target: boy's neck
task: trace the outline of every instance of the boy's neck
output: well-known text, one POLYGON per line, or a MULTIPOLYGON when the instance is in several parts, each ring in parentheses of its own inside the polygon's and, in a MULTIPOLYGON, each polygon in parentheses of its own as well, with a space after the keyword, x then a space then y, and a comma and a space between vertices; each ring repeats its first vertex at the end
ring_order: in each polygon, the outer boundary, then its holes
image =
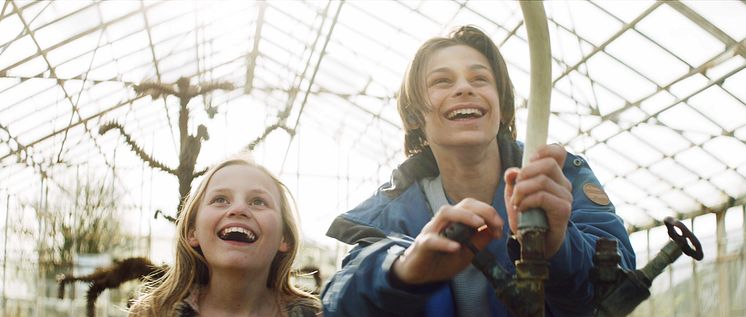
POLYGON ((491 205, 496 191, 499 184, 501 167, 499 150, 496 140, 485 147, 453 150, 453 149, 440 150, 432 149, 437 161, 445 192, 455 204, 467 197, 474 198, 491 205))

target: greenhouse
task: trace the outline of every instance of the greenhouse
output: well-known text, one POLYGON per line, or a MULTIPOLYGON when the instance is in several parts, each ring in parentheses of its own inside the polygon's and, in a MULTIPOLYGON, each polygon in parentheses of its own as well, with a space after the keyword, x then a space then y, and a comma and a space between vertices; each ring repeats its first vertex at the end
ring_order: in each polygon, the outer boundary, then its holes
MULTIPOLYGON (((301 236, 291 275, 294 283, 318 296, 353 246, 327 236, 327 230, 338 215, 356 207, 392 178, 392 171, 407 159, 404 142, 407 129, 396 107, 405 73, 420 45, 432 37, 444 36, 464 25, 473 25, 492 39, 504 57, 515 94, 515 130, 522 145, 535 126, 528 124, 533 65, 530 59, 529 33, 520 2, 467 0, 328 1, 5 1, 0 12, 0 291, 0 316, 127 316, 127 310, 142 289, 146 273, 130 274, 97 291, 93 305, 86 300, 93 284, 85 280, 62 283, 64 277, 81 277, 134 260, 153 269, 174 265, 174 245, 179 235, 176 223, 190 193, 194 194, 210 167, 235 153, 246 152, 285 184, 295 204, 301 236)), ((649 296, 629 316, 746 316, 746 77, 746 2, 737 1, 544 1, 550 51, 551 87, 547 144, 558 144, 588 164, 602 186, 596 189, 613 204, 634 250, 638 270, 648 264, 670 240, 664 219, 678 220, 698 238, 704 257, 699 261, 686 255, 676 258, 652 283, 649 296)))

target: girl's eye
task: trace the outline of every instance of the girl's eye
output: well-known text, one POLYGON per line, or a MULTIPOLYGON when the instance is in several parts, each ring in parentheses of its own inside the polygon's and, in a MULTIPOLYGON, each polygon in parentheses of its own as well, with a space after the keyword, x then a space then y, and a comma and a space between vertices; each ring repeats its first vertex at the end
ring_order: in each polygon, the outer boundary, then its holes
POLYGON ((228 201, 225 197, 219 196, 212 199, 211 203, 226 204, 228 203, 228 201))
POLYGON ((259 198, 255 198, 251 200, 249 204, 253 206, 267 206, 267 204, 263 199, 259 198))

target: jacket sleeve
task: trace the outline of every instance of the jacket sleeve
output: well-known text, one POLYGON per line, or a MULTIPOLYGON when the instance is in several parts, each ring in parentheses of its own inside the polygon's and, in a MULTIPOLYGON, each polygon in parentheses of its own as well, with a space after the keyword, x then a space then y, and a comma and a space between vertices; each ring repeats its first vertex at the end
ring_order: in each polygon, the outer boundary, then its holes
POLYGON ((414 316, 421 315, 430 296, 441 287, 447 286, 446 282, 412 288, 402 289, 393 286, 389 280, 388 275, 394 260, 412 243, 411 238, 405 237, 388 237, 371 244, 359 243, 347 256, 343 261, 342 269, 335 274, 325 286, 321 296, 324 309, 324 316, 414 316))
POLYGON ((602 191, 590 192, 586 188, 601 190, 602 186, 586 162, 581 158, 572 154, 568 154, 563 171, 572 184, 573 203, 570 219, 564 241, 560 249, 549 261, 549 280, 546 286, 546 299, 553 312, 559 315, 571 315, 575 316, 590 315, 593 302, 593 286, 589 278, 589 273, 593 265, 593 258, 596 240, 601 237, 617 240, 618 250, 621 257, 620 267, 627 270, 635 270, 635 255, 622 220, 616 215, 614 207, 602 191))

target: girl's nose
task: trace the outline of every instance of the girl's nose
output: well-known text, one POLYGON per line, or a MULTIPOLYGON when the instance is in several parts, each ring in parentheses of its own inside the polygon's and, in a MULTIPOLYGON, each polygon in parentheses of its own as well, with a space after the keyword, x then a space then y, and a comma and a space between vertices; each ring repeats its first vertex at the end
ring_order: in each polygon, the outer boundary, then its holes
POLYGON ((237 201, 237 202, 231 205, 228 211, 228 215, 231 216, 245 217, 249 218, 252 216, 251 211, 249 204, 245 202, 237 201))

